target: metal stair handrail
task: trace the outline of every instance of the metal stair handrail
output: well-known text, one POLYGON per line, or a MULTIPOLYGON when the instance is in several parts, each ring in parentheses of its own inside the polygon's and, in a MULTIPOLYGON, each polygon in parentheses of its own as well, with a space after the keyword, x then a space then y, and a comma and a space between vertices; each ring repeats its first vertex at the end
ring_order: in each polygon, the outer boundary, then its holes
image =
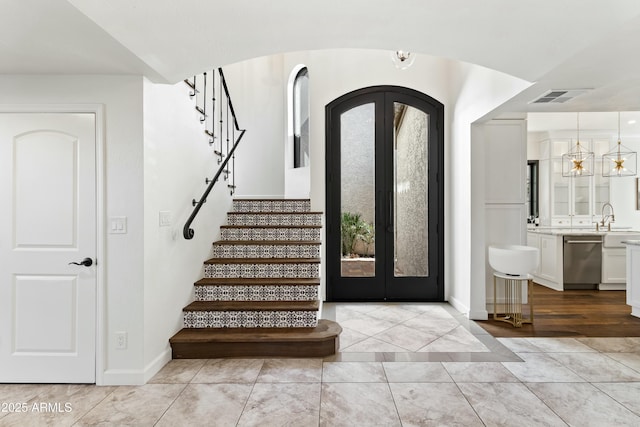
MULTIPOLYGON (((240 129, 235 111, 233 106, 224 74, 222 68, 218 68, 218 72, 220 76, 227 102, 228 110, 232 117, 233 125, 234 129, 239 132, 237 138, 234 137, 234 141, 232 146, 227 152, 212 180, 207 180, 208 186, 198 201, 193 201, 194 207, 193 211, 187 220, 183 228, 183 237, 188 240, 192 239, 195 233, 191 226, 217 181, 222 173, 228 173, 227 165, 232 158, 234 158, 234 153, 238 145, 247 130, 240 129)), ((228 141, 228 132, 227 139, 228 141)))

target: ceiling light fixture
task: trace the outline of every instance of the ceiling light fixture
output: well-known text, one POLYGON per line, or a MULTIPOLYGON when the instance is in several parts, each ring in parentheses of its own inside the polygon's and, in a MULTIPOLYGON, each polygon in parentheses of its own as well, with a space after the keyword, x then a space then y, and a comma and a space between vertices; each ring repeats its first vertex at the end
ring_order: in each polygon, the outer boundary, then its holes
POLYGON ((415 54, 408 51, 399 50, 392 52, 391 57, 392 61, 396 67, 401 70, 404 70, 410 67, 414 63, 415 59, 415 54))
POLYGON ((584 148, 583 147, 580 142, 579 131, 579 113, 577 113, 577 132, 576 145, 567 153, 562 155, 562 177, 577 177, 594 176, 594 153, 584 148))
POLYGON ((602 177, 612 177, 635 176, 637 173, 637 153, 632 151, 621 144, 620 129, 620 112, 618 112, 618 139, 616 147, 602 156, 602 177))

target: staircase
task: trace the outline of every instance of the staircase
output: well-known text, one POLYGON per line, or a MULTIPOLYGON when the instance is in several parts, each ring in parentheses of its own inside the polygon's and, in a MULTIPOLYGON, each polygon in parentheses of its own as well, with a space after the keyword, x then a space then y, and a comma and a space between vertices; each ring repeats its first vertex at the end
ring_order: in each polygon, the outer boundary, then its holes
POLYGON ((221 227, 221 240, 213 243, 213 257, 205 262, 204 278, 195 283, 195 301, 184 308, 184 328, 170 339, 173 358, 208 358, 254 356, 269 357, 324 357, 335 353, 341 328, 334 322, 319 319, 319 302, 318 298, 321 234, 321 213, 310 212, 310 200, 258 200, 236 199, 228 216, 228 225, 221 227))

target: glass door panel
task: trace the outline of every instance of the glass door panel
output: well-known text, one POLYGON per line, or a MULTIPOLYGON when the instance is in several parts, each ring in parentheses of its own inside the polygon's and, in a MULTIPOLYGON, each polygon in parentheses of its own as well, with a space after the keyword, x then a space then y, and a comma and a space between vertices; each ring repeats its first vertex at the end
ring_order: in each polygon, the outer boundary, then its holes
POLYGON ((341 220, 340 229, 341 251, 341 277, 374 277, 376 273, 375 256, 375 103, 369 103, 349 109, 340 115, 340 144, 341 178, 340 187, 341 220))
POLYGON ((552 216, 568 216, 570 212, 569 208, 570 204, 569 183, 569 179, 562 177, 562 158, 554 158, 551 160, 552 174, 553 205, 552 208, 552 216))
POLYGON ((591 192, 590 177, 571 177, 574 182, 574 209, 573 214, 576 215, 585 216, 589 215, 591 207, 591 192))
POLYGON ((393 158, 393 218, 394 268, 393 273, 395 277, 425 277, 429 275, 428 244, 429 240, 428 219, 429 212, 428 207, 428 140, 429 116, 424 112, 403 103, 394 102, 393 158))

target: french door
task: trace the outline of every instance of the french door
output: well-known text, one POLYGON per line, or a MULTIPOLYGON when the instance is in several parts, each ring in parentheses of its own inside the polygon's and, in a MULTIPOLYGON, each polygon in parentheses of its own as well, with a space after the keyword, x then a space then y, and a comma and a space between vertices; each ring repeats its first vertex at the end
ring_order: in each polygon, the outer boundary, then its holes
POLYGON ((425 94, 406 88, 391 86, 381 86, 357 90, 339 98, 326 106, 327 200, 327 301, 444 301, 443 260, 443 105, 425 94))

